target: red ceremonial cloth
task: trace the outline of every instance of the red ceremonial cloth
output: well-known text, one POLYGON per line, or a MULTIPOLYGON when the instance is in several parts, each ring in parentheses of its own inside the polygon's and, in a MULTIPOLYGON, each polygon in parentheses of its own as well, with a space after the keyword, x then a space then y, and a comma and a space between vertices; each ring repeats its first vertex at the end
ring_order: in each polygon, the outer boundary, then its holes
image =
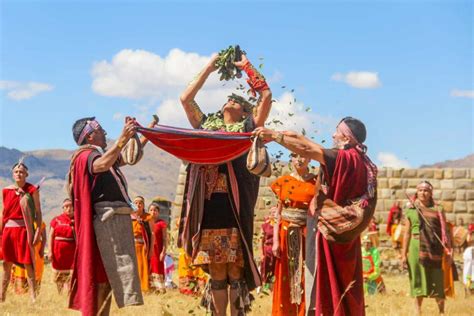
POLYGON ((188 129, 171 127, 162 125, 152 128, 147 128, 139 127, 138 130, 141 133, 154 144, 164 150, 180 159, 197 164, 221 164, 225 162, 230 161, 240 156, 249 150, 251 143, 250 137, 252 133, 240 133, 226 132, 210 131, 195 129, 188 129))
POLYGON ((167 228, 166 222, 162 220, 158 220, 155 224, 153 233, 155 237, 154 250, 153 255, 151 259, 151 273, 161 275, 165 275, 164 266, 164 261, 160 261, 160 255, 163 250, 163 231, 166 231, 166 226, 167 228))
MULTIPOLYGON (((318 230, 316 238, 317 248, 316 295, 316 315, 365 315, 360 238, 356 237, 353 241, 346 243, 340 243, 328 242, 318 230)), ((361 196, 367 191, 367 176, 363 158, 355 149, 338 151, 334 172, 332 175, 328 174, 326 167, 322 166, 330 183, 328 198, 334 200, 338 205, 345 206, 351 204, 350 200, 361 196)))
POLYGON ((73 265, 74 253, 75 253, 76 243, 74 239, 73 224, 74 226, 72 219, 67 215, 63 213, 52 220, 50 224, 51 228, 54 229, 53 235, 52 246, 51 250, 53 254, 52 267, 56 270, 71 270, 73 265), (57 237, 71 239, 69 240, 65 240, 57 239, 57 237))
MULTIPOLYGON (((3 212, 3 233, 1 241, 2 245, 1 246, 3 254, 3 260, 7 262, 11 262, 19 264, 31 264, 33 263, 30 250, 30 246, 28 242, 28 236, 26 227, 4 227, 9 219, 23 219, 23 215, 20 203, 21 195, 18 195, 16 189, 12 186, 3 189, 3 201, 4 205, 3 212)), ((32 195, 37 189, 35 186, 27 182, 22 188, 23 191, 32 195)))
POLYGON ((73 271, 71 283, 71 291, 69 301, 69 308, 82 311, 82 315, 96 315, 98 311, 97 300, 98 283, 104 283, 108 281, 96 241, 93 225, 93 207, 91 198, 92 186, 90 175, 88 172, 88 157, 92 150, 83 150, 74 161, 73 168, 73 179, 72 198, 74 206, 74 213, 76 237, 77 246, 74 257, 73 271))

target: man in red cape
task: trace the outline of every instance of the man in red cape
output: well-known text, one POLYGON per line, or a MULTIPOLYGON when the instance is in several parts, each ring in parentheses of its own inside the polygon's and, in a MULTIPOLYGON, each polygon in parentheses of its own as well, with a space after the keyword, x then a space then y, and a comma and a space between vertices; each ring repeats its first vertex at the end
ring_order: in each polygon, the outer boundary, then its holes
POLYGON ((73 127, 74 140, 81 147, 73 154, 68 179, 68 189, 73 202, 77 248, 75 252, 69 304, 69 308, 79 310, 85 315, 109 315, 112 291, 119 308, 130 305, 142 305, 143 301, 138 274, 130 215, 132 211, 132 205, 128 195, 126 181, 119 167, 125 164, 135 164, 140 158, 144 141, 140 142, 136 134, 137 125, 134 119, 127 117, 123 130, 117 141, 106 151, 106 133, 94 117, 77 120, 73 127))
POLYGON ((316 248, 316 256, 313 266, 314 283, 309 285, 311 300, 307 304, 307 315, 365 315, 361 254, 360 234, 367 226, 374 213, 376 200, 376 178, 377 170, 366 154, 367 147, 362 144, 366 137, 366 130, 363 122, 347 116, 339 123, 333 136, 335 149, 324 149, 321 145, 314 143, 302 135, 292 132, 278 132, 263 128, 256 129, 254 134, 268 141, 274 140, 291 151, 303 156, 319 161, 321 165, 316 194, 311 207, 312 211, 308 217, 307 230, 318 229, 314 238, 307 238, 308 247, 316 248), (310 221, 313 215, 317 220, 310 221))

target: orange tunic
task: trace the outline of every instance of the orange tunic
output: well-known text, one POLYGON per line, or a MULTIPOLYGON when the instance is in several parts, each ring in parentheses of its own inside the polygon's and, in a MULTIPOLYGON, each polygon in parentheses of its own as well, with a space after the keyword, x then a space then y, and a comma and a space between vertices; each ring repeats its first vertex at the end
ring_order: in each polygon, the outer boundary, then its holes
MULTIPOLYGON (((304 287, 304 274, 301 270, 301 301, 300 305, 291 303, 290 279, 289 270, 290 261, 288 257, 288 234, 290 223, 285 220, 281 220, 279 231, 280 249, 280 258, 277 258, 275 264, 275 282, 273 290, 273 294, 272 315, 290 316, 294 315, 305 316, 304 287)), ((308 209, 309 204, 315 193, 315 183, 314 178, 305 182, 297 179, 290 175, 286 175, 277 179, 271 186, 271 188, 278 198, 283 208, 289 208, 308 209)), ((302 233, 300 246, 304 260, 304 250, 306 229, 302 227, 302 233)))
POLYGON ((152 220, 152 216, 149 214, 143 213, 138 220, 132 215, 132 225, 135 242, 135 246, 137 258, 138 270, 139 275, 141 284, 141 289, 145 292, 149 290, 149 274, 148 253, 150 249, 148 245, 150 241, 147 240, 146 232, 144 227, 145 223, 152 220))

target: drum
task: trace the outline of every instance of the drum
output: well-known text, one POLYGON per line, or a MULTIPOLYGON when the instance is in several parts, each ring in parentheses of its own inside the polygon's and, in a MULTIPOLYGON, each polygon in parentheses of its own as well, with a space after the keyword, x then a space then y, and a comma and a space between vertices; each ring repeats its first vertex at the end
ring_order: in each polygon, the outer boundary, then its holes
POLYGON ((404 230, 404 226, 402 225, 397 225, 397 227, 396 227, 392 237, 394 242, 400 242, 400 244, 403 240, 404 230))
POLYGON ((461 247, 466 241, 468 233, 468 230, 462 226, 456 226, 453 231, 453 239, 454 247, 461 247))

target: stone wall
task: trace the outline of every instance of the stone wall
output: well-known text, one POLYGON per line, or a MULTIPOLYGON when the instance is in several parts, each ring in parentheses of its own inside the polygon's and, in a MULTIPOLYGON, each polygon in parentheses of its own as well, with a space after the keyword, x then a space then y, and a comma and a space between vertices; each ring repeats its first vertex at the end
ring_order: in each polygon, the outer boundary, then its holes
MULTIPOLYGON (((381 223, 385 223, 390 208, 395 201, 401 201, 403 206, 407 201, 406 194, 413 195, 416 191, 416 185, 422 180, 427 180, 431 182, 434 188, 434 199, 438 202, 442 204, 446 212, 448 220, 457 222, 461 217, 465 223, 474 222, 474 168, 468 169, 455 169, 451 168, 439 169, 400 169, 380 168, 378 176, 378 198, 375 216, 381 223)), ((276 205, 276 200, 269 186, 277 177, 281 173, 278 173, 269 178, 262 178, 260 182, 260 189, 257 204, 255 209, 256 217, 256 221, 260 222, 271 206, 276 205)), ((178 217, 181 209, 184 189, 185 175, 185 168, 181 165, 179 176, 174 209, 173 212, 174 217, 178 217)), ((282 173, 287 173, 288 169, 283 169, 282 173)), ((382 224, 381 231, 384 231, 382 224)))

